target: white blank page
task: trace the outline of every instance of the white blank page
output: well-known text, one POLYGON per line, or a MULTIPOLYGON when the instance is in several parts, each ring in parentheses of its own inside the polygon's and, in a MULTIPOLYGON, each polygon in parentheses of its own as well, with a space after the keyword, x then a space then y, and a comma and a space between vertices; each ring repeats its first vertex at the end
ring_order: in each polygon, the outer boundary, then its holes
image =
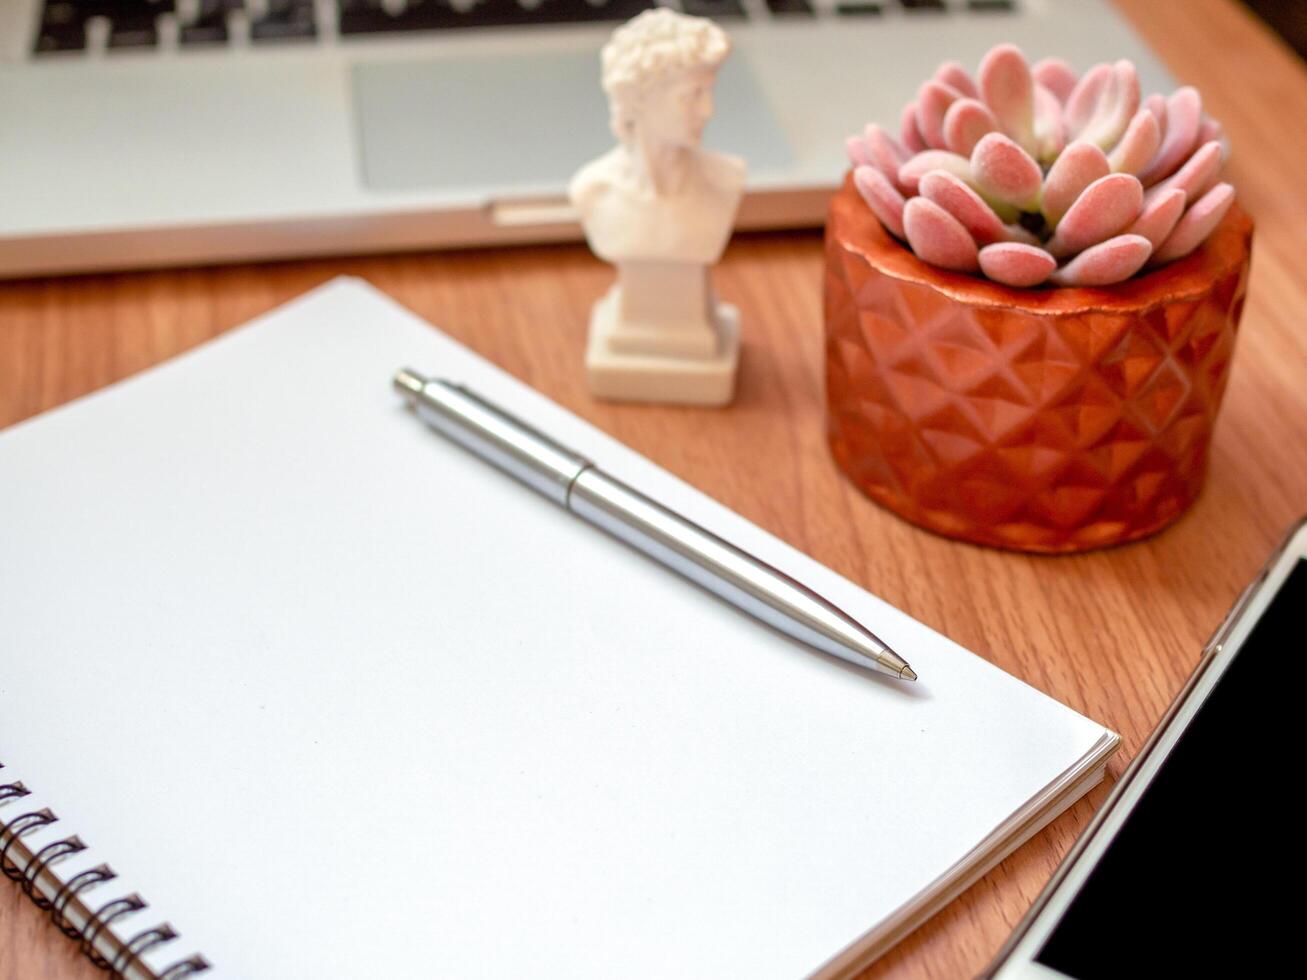
POLYGON ((343 279, 150 372, 0 434, 0 755, 84 840, 132 881, 155 911, 183 934, 156 963, 199 949, 223 976, 792 977, 809 973, 928 887, 1088 752, 1105 730, 986 663, 733 514, 466 350, 362 283, 343 279), (923 679, 915 686, 872 675, 801 648, 522 487, 419 423, 388 384, 399 366, 461 380, 638 487, 823 592, 904 654, 923 679))

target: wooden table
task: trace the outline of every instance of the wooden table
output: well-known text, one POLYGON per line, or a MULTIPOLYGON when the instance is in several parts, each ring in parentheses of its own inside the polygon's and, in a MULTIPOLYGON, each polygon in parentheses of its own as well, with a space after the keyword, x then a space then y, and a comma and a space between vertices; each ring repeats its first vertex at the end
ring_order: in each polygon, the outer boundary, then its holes
MULTIPOLYGON (((1228 174, 1258 225, 1252 279, 1232 381, 1214 441, 1210 482, 1193 510, 1171 529, 1147 542, 1075 558, 1031 558, 958 544, 911 527, 863 498, 838 474, 823 445, 820 238, 814 233, 744 236, 733 242, 717 274, 718 290, 742 309, 746 344, 737 402, 725 412, 603 405, 588 398, 579 369, 589 308, 612 275, 581 247, 563 246, 157 272, 0 284, 0 426, 9 425, 173 356, 342 272, 362 276, 492 360, 758 523, 999 666, 1122 734, 1124 742, 1107 781, 872 968, 866 976, 960 977, 982 969, 1029 906, 1189 674, 1207 637, 1290 522, 1307 510, 1307 289, 1300 262, 1307 253, 1307 70, 1286 47, 1230 0, 1191 0, 1183 4, 1117 0, 1180 80, 1200 84, 1210 111, 1225 123, 1234 151, 1228 174)), ((0 884, 0 980, 100 976, 14 887, 0 884)))

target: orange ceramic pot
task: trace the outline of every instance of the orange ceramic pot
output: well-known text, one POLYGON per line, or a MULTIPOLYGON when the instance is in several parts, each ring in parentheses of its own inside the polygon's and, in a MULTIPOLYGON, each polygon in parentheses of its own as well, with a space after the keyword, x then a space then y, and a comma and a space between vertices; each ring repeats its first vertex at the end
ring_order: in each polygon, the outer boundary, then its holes
POLYGON ((1173 521, 1195 500, 1203 481, 1213 426, 1226 385, 1247 283, 1253 224, 1236 206, 1199 251, 1160 269, 1112 287, 1018 289, 929 266, 882 229, 849 180, 832 200, 826 232, 824 285, 828 438, 837 463, 864 493, 907 519, 936 532, 986 545, 1038 552, 1070 552, 1111 545, 1149 535, 1173 521))

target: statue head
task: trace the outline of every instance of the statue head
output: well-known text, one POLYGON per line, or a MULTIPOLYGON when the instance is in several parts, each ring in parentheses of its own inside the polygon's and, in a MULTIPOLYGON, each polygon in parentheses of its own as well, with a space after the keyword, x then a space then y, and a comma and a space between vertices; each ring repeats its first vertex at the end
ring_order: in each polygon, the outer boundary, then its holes
POLYGON ((609 98, 611 127, 619 142, 631 146, 637 139, 647 144, 696 147, 713 112, 712 89, 716 73, 730 51, 730 38, 710 19, 682 15, 665 7, 645 11, 616 30, 602 51, 602 85, 609 98))

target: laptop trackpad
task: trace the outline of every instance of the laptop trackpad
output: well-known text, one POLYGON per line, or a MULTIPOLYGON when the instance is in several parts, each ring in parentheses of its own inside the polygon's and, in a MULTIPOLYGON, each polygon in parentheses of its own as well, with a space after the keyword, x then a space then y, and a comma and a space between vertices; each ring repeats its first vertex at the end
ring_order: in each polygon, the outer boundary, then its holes
MULTIPOLYGON (((418 61, 364 63, 353 66, 352 83, 358 121, 363 182, 370 189, 392 191, 440 188, 521 188, 527 192, 561 188, 582 164, 608 150, 615 143, 608 126, 608 107, 600 86, 598 53, 588 51, 506 56, 457 57, 418 61)), ((793 154, 742 53, 737 50, 722 68, 715 91, 716 113, 705 134, 705 146, 745 156, 752 173, 783 170, 793 163, 793 154)))

